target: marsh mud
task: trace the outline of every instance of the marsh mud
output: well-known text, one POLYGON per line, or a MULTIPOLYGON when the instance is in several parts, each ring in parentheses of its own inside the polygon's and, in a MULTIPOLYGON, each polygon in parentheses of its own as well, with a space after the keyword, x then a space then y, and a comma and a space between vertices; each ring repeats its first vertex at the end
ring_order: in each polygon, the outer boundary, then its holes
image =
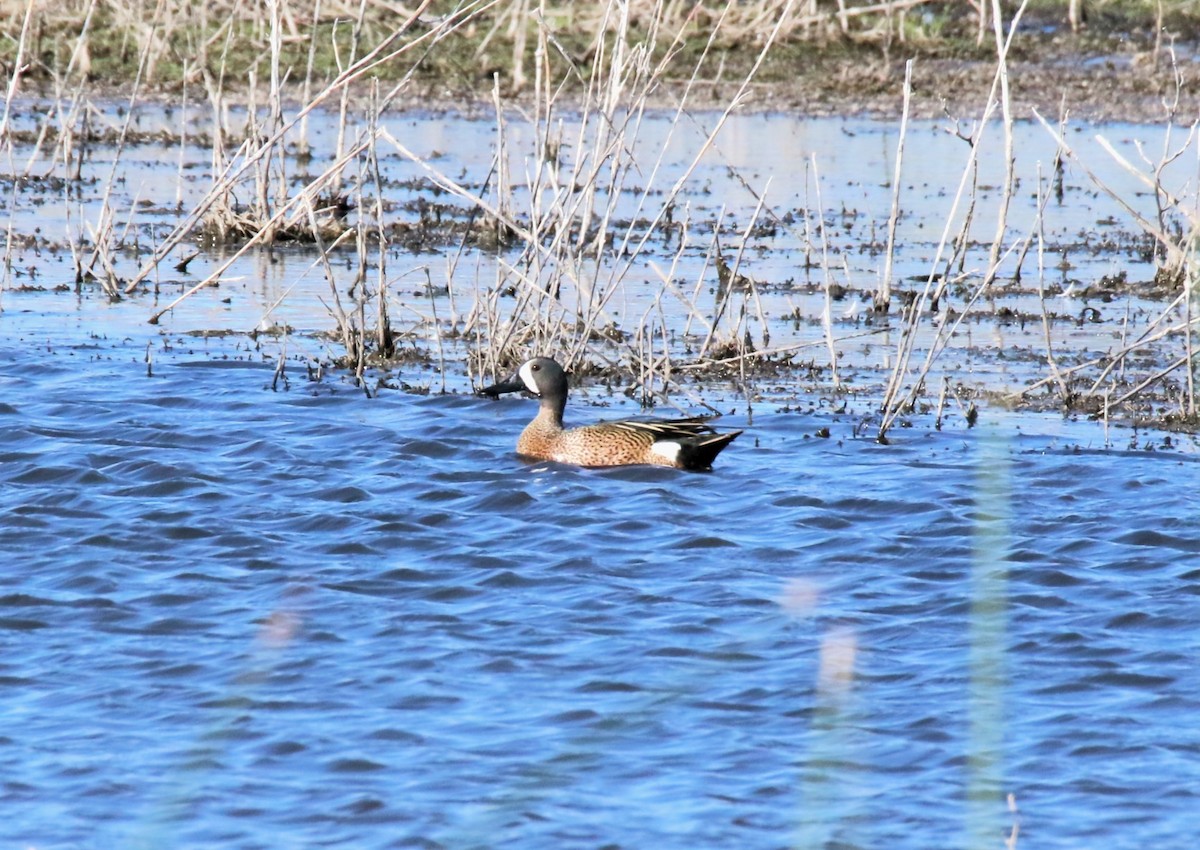
MULTIPOLYGON (((1108 31, 1085 37, 1073 37, 1054 22, 1044 22, 1042 31, 1029 31, 1013 45, 1007 64, 1014 115, 1029 119, 1034 109, 1052 119, 1066 109, 1077 119, 1095 122, 1160 122, 1171 112, 1188 122, 1200 111, 1200 53, 1196 35, 1176 40, 1167 33, 1156 40, 1152 32, 1108 31)), ((760 106, 810 115, 864 115, 892 119, 899 117, 906 60, 913 60, 912 114, 927 118, 974 116, 985 101, 996 77, 996 58, 990 35, 979 48, 950 50, 929 44, 839 44, 801 48, 768 58, 762 84, 753 87, 753 97, 760 106)), ((715 105, 731 95, 738 79, 732 70, 727 77, 697 90, 699 94, 712 97, 715 105)))

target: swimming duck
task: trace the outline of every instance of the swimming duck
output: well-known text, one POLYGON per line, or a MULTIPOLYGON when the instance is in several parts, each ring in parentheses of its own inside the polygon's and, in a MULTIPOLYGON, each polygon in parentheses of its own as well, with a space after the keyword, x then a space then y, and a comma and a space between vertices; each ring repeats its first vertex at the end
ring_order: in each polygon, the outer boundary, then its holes
POLYGON ((718 433, 706 423, 711 416, 668 420, 663 419, 610 421, 568 429, 564 428, 563 419, 568 393, 568 380, 565 372, 554 359, 539 356, 523 364, 514 378, 482 389, 480 394, 495 398, 504 393, 526 391, 540 399, 540 410, 517 440, 517 452, 524 457, 592 467, 650 464, 699 471, 709 470, 718 454, 742 432, 738 431, 718 433))

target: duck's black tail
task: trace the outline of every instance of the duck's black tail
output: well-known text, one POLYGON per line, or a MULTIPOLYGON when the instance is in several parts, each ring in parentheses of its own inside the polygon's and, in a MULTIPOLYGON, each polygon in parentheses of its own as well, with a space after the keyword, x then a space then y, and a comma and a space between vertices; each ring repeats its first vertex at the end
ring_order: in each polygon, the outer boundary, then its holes
POLYGON ((723 433, 703 434, 679 440, 680 448, 678 459, 679 466, 685 469, 699 471, 705 471, 710 470, 714 461, 721 451, 743 431, 739 430, 723 433))

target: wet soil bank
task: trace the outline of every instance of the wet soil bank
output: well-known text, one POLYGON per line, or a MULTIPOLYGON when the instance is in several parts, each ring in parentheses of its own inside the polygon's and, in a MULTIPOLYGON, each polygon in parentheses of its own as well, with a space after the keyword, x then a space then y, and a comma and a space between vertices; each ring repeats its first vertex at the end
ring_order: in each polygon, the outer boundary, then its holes
MULTIPOLYGON (((1147 122, 1164 120, 1170 110, 1185 123, 1200 115, 1200 19, 1181 18, 1157 31, 1153 25, 1096 16, 1075 34, 1057 17, 1026 17, 1010 49, 1007 65, 1014 117, 1028 118, 1034 108, 1047 117, 1057 117, 1064 108, 1079 120, 1147 122)), ((987 32, 981 41, 961 23, 943 38, 898 40, 869 34, 775 44, 759 68, 750 86, 749 108, 776 109, 807 115, 867 115, 884 118, 900 116, 905 63, 914 60, 911 114, 915 117, 974 117, 982 110, 995 79, 997 62, 993 33, 987 32)), ((676 106, 682 88, 689 85, 688 102, 694 106, 726 107, 759 58, 761 39, 715 47, 696 83, 687 78, 694 65, 687 56, 676 61, 657 102, 664 107, 676 106)), ((507 69, 487 66, 475 79, 461 73, 447 75, 442 68, 414 77, 419 94, 413 101, 427 106, 433 101, 455 109, 474 101, 489 109, 493 75, 515 96, 507 69)), ((695 52, 703 45, 688 45, 695 52)))
MULTIPOLYGON (((749 31, 740 37, 725 35, 708 45, 708 33, 696 28, 678 47, 650 100, 654 106, 676 107, 686 86, 688 104, 694 108, 725 108, 748 77, 752 77, 743 108, 780 110, 811 116, 862 115, 884 118, 900 115, 905 63, 914 60, 912 117, 974 117, 982 110, 997 73, 995 38, 991 30, 981 34, 967 3, 939 12, 907 38, 884 34, 883 24, 844 33, 831 26, 818 36, 781 39, 761 58, 768 29, 749 31)), ((1056 118, 1066 108, 1078 120, 1148 122, 1164 120, 1169 111, 1185 123, 1200 113, 1200 13, 1167 8, 1163 22, 1094 12, 1077 32, 1069 28, 1064 14, 1027 11, 1010 46, 1007 65, 1014 117, 1029 118, 1033 109, 1056 118)), ((403 108, 492 111, 494 86, 508 103, 532 97, 532 68, 515 69, 512 42, 500 35, 491 43, 477 31, 423 56, 416 64, 379 65, 371 74, 389 85, 403 77, 406 83, 396 102, 403 108)), ((594 33, 562 31, 555 34, 562 79, 555 86, 565 99, 582 96, 595 55, 594 33)), ((86 83, 96 97, 128 97, 137 67, 126 64, 96 61, 86 83)), ((170 71, 159 70, 160 78, 141 81, 137 96, 178 103, 187 86, 170 71)), ((35 62, 22 75, 22 91, 52 97, 55 79, 35 62)), ((303 62, 284 75, 299 101, 303 62)), ((230 93, 245 84, 246 74, 226 74, 221 81, 230 93)), ((189 82, 194 92, 202 80, 193 69, 189 82)), ((369 86, 362 84, 357 92, 366 98, 369 86)))

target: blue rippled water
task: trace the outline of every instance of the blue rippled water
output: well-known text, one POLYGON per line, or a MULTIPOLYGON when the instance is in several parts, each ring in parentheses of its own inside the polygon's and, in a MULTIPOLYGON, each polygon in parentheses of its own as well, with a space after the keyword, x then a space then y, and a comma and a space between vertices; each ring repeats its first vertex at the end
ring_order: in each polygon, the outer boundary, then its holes
MULTIPOLYGON (((827 413, 758 412, 725 420, 747 430, 707 476, 646 468, 594 471, 518 461, 511 450, 531 403, 391 392, 372 400, 334 379, 271 391, 272 369, 248 361, 177 358, 150 376, 133 358, 46 357, 6 351, 11 367, 1 380, 0 673, 0 844, 40 848, 379 847, 466 848, 860 848, 998 847, 1019 822, 1019 847, 1190 847, 1200 812, 1200 556, 1194 455, 1175 451, 1089 450, 1099 425, 1068 438, 1057 419, 996 415, 977 431, 904 431, 889 448, 853 436, 855 421, 827 413)), ((577 403, 581 421, 598 412, 577 403)))

